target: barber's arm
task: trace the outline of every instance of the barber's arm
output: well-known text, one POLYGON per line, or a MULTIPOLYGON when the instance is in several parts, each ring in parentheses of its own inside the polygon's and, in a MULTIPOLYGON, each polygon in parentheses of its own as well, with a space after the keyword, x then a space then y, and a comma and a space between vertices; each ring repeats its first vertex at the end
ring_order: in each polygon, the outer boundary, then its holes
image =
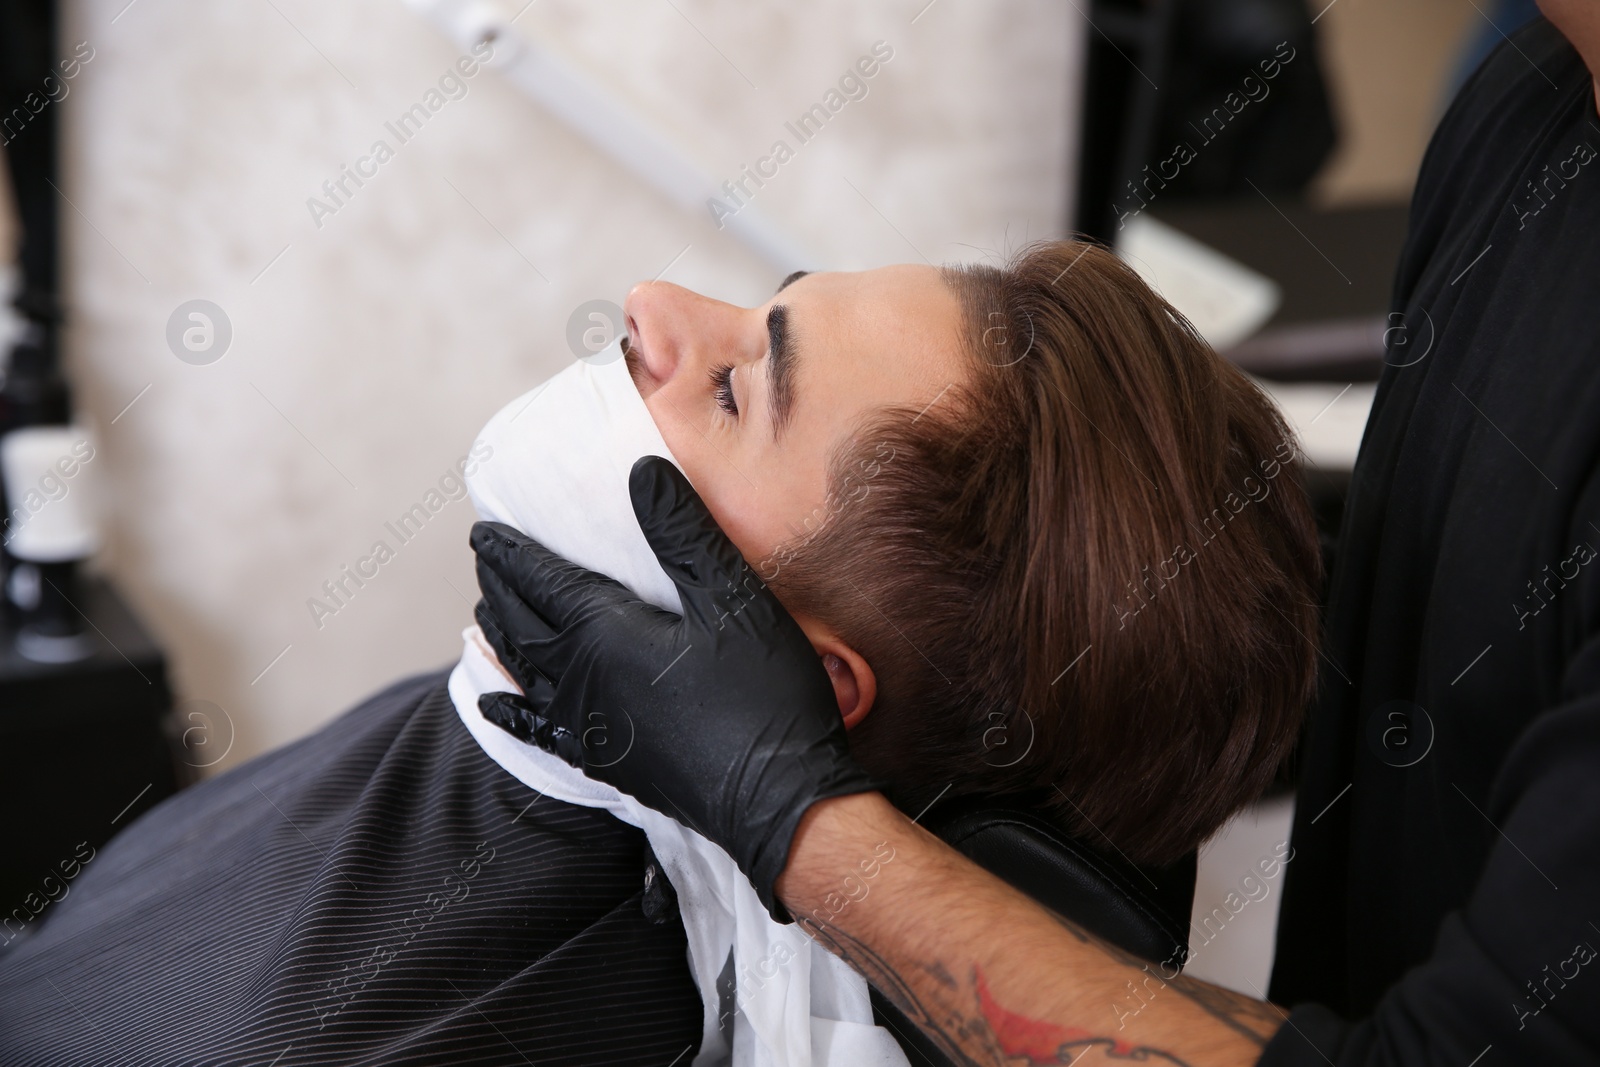
POLYGON ((779 896, 800 924, 864 975, 943 1046, 954 1062, 976 1064, 1096 1064, 1132 1061, 1195 1065, 1252 1065, 1284 1017, 1274 1006, 1186 977, 1123 952, 1048 910, 983 870, 910 821, 877 792, 821 801, 809 809, 791 846, 790 861, 777 885, 779 896), (893 855, 866 884, 866 894, 852 901, 849 887, 862 884, 862 865, 881 855, 893 855))
POLYGON ((472 533, 485 600, 477 616, 502 660, 524 686, 525 698, 496 693, 482 699, 486 716, 691 827, 729 851, 777 918, 797 921, 867 977, 962 1064, 1091 1063, 1132 1059, 1177 1065, 1253 1064, 1284 1016, 1271 1005, 1169 972, 1106 944, 972 864, 897 811, 852 759, 827 675, 802 632, 721 532, 687 482, 668 462, 648 459, 636 464, 630 486, 642 529, 681 593, 683 617, 646 605, 611 580, 573 565, 507 527, 480 523, 472 533), (599 716, 613 716, 626 709, 631 749, 617 759, 609 726, 605 746, 584 744, 599 716))

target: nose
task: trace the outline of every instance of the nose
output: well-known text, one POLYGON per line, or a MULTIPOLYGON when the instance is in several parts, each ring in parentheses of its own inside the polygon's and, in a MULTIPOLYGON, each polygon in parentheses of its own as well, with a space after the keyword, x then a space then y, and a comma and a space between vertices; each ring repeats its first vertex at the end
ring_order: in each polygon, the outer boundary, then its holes
POLYGON ((684 302, 670 290, 679 288, 668 283, 644 282, 634 286, 625 298, 624 307, 630 351, 638 356, 639 364, 656 384, 662 384, 672 377, 681 361, 682 349, 679 336, 682 328, 674 311, 684 302))
POLYGON ((742 309, 716 301, 671 283, 654 281, 636 284, 625 298, 624 307, 630 350, 637 353, 639 365, 657 385, 663 384, 679 373, 709 366, 713 353, 729 354, 743 347, 739 343, 742 309))

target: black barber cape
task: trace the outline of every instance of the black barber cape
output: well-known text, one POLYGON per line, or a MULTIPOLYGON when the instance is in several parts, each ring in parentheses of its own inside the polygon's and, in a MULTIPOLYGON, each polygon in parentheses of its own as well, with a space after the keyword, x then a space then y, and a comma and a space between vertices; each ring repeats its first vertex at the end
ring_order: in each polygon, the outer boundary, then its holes
POLYGON ((1273 1065, 1430 1064, 1461 1066, 1600 1063, 1600 125, 1591 77, 1573 49, 1541 18, 1496 52, 1465 87, 1440 124, 1421 169, 1395 292, 1388 360, 1356 468, 1330 600, 1321 696, 1307 739, 1270 996, 1296 1008, 1260 1062, 1273 1065))
POLYGON ((83 863, 69 890, 0 951, 0 1064, 10 1067, 181 1065, 487 1065, 688 1064, 700 1040, 702 1005, 687 966, 685 933, 673 907, 651 907, 660 890, 645 890, 647 848, 643 833, 602 812, 541 797, 490 760, 469 735, 437 675, 394 685, 309 737, 167 799, 83 863))

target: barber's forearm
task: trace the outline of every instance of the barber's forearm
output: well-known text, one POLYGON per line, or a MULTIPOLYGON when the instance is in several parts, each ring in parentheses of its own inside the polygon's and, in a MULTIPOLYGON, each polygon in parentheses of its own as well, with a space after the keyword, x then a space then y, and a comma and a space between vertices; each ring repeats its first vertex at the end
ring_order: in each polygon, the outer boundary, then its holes
POLYGON ((1092 1064, 1132 1059, 1197 1067, 1242 1067, 1256 1062, 1263 1046, 1284 1020, 1279 1009, 1133 957, 1052 913, 976 866, 924 831, 875 793, 836 798, 813 805, 798 829, 778 893, 798 922, 863 974, 937 1041, 954 1061, 963 1064, 1092 1064))

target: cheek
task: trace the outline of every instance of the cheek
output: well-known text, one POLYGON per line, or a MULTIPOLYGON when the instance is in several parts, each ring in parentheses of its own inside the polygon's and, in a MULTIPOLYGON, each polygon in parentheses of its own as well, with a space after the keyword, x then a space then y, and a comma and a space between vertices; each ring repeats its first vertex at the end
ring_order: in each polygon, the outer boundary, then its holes
POLYGON ((644 403, 668 448, 684 467, 692 480, 696 480, 696 471, 699 461, 696 445, 703 437, 703 433, 687 419, 685 406, 672 397, 672 382, 643 394, 644 403))
POLYGON ((733 434, 721 433, 714 427, 697 425, 687 417, 688 404, 676 402, 670 382, 644 398, 647 406, 668 448, 722 528, 747 560, 756 565, 769 558, 782 540, 783 518, 772 510, 775 494, 762 492, 759 487, 766 481, 755 460, 738 455, 733 434))
POLYGON ((706 481, 702 488, 700 481, 695 483, 713 516, 744 558, 764 576, 770 576, 777 549, 783 538, 773 535, 774 517, 766 512, 761 498, 736 473, 731 478, 717 474, 706 481))

